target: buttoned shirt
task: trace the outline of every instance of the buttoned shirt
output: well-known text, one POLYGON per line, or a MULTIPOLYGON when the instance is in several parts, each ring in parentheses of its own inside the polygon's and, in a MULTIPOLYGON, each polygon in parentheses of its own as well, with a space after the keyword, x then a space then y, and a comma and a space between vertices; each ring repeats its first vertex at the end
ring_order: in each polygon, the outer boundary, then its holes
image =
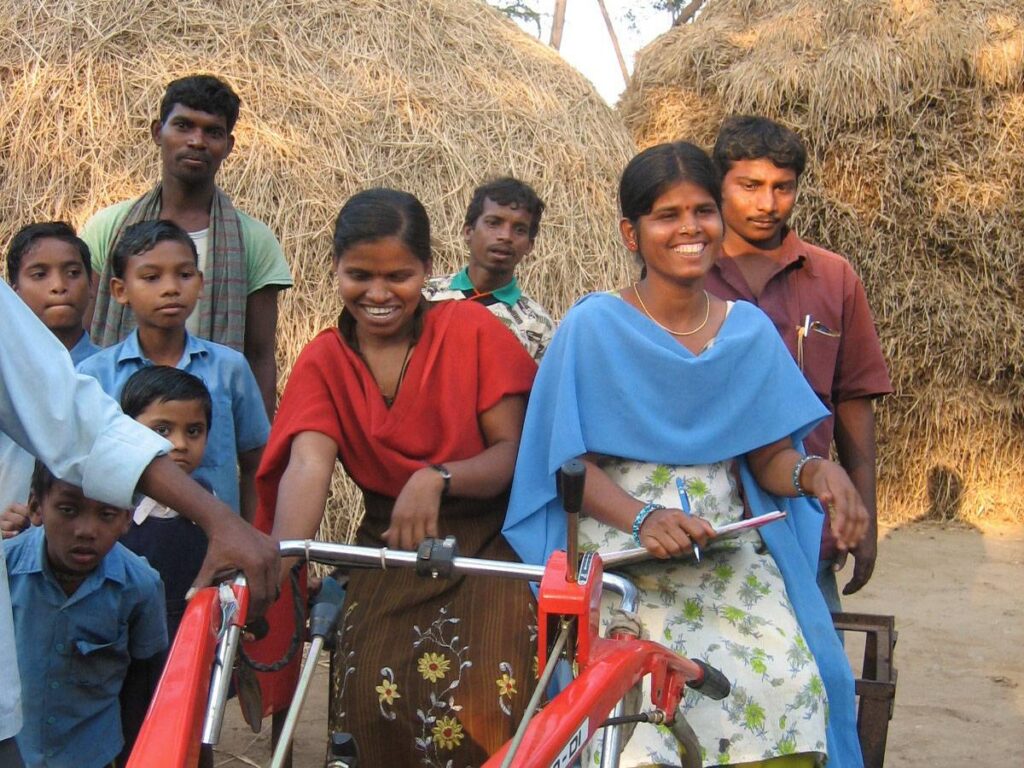
MULTIPOLYGON (((830 411, 830 415, 803 440, 807 452, 828 456, 833 439, 835 405, 846 400, 877 397, 892 392, 888 371, 862 283, 847 260, 839 255, 802 241, 791 229, 786 234, 775 256, 777 269, 756 298, 734 259, 722 255, 711 268, 705 279, 706 289, 723 300, 747 300, 758 306, 769 316, 811 387, 830 411)), ((835 545, 829 526, 824 526, 822 556, 828 560, 834 555, 835 545)))
POLYGON ((515 276, 508 284, 488 293, 479 293, 469 279, 468 267, 453 275, 433 277, 428 280, 424 289, 424 295, 431 301, 438 301, 471 299, 487 307, 517 338, 534 360, 539 363, 554 333, 555 323, 540 304, 523 293, 515 276))
MULTIPOLYGON (((0 336, 0 432, 43 460, 58 477, 83 488, 86 497, 123 507, 130 506, 134 490, 144 469, 157 455, 169 452, 170 444, 153 431, 125 416, 91 377, 76 376, 66 349, 5 282, 0 281, 0 316, 3 332, 0 336)), ((5 560, 0 557, 0 740, 14 736, 21 729, 20 693, 5 560)), ((14 490, 0 485, 0 510, 12 502, 14 490)))
MULTIPOLYGON (((194 473, 194 479, 211 488, 215 495, 238 512, 240 508, 240 497, 237 455, 264 446, 269 436, 269 423, 259 388, 249 365, 242 354, 226 346, 186 333, 184 351, 176 367, 200 378, 208 388, 212 399, 212 418, 205 452, 201 463, 194 473)), ((137 371, 153 364, 145 355, 140 345, 137 329, 121 342, 99 352, 79 366, 79 372, 94 376, 109 395, 118 399, 127 380, 137 371)))
POLYGON ((16 741, 28 768, 101 768, 115 758, 123 745, 120 716, 119 694, 131 659, 148 659, 168 647, 163 589, 158 573, 142 559, 117 542, 71 596, 66 595, 54 576, 47 559, 44 527, 36 526, 8 541, 6 547, 20 673, 23 682, 25 721, 16 741))

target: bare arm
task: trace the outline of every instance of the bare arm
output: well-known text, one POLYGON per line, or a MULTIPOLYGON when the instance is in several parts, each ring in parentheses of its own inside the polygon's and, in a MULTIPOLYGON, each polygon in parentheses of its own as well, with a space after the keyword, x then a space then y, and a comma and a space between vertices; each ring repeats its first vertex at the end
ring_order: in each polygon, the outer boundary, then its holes
POLYGON ((155 500, 172 508, 201 527, 209 539, 206 557, 194 583, 196 587, 208 586, 219 575, 225 575, 235 570, 242 570, 249 583, 253 616, 261 615, 278 594, 277 579, 279 560, 277 547, 271 539, 245 522, 226 505, 207 492, 183 471, 167 456, 158 456, 145 469, 139 480, 138 489, 155 500))
MULTIPOLYGON (((330 486, 331 478, 339 447, 332 439, 319 432, 309 431, 300 433, 293 439, 288 463, 279 483, 272 537, 277 541, 289 539, 311 539, 315 537, 323 517, 330 486)), ((290 562, 282 562, 280 578, 285 579, 290 562)))
POLYGON ((243 519, 251 524, 255 518, 257 499, 255 483, 255 477, 263 452, 263 447, 238 454, 239 471, 240 511, 243 519))
MULTIPOLYGON (((863 538, 868 526, 868 515, 856 489, 841 466, 825 458, 806 462, 802 467, 799 480, 802 487, 809 494, 814 496, 830 511, 831 525, 840 549, 848 549, 857 545, 863 538)), ((797 496, 793 482, 793 473, 802 455, 792 447, 789 439, 785 438, 750 452, 747 457, 752 472, 763 489, 776 496, 797 496)))
POLYGON ((867 531, 862 541, 851 550, 855 560, 854 574, 843 590, 843 594, 852 594, 860 590, 870 579, 873 572, 877 554, 876 448, 873 404, 870 398, 856 398, 837 403, 835 409, 835 439, 839 461, 848 474, 863 501, 868 517, 867 531))
MULTIPOLYGON (((702 547, 713 534, 712 526, 701 518, 686 515, 679 509, 658 509, 647 516, 640 529, 640 542, 653 555, 660 558, 668 558, 691 551, 694 539, 702 547)), ((584 458, 587 470, 584 492, 583 509, 590 516, 605 524, 631 534, 633 524, 644 503, 628 494, 613 482, 604 471, 590 458, 584 458)))
MULTIPOLYGON (((487 447, 480 453, 468 459, 444 463, 451 474, 449 495, 470 498, 489 498, 497 495, 509 486, 513 474, 525 413, 525 397, 511 396, 505 398, 480 416, 480 425, 487 447)), ((389 546, 409 550, 414 549, 423 538, 439 534, 437 525, 443 484, 442 475, 429 467, 424 467, 411 475, 395 502, 389 527, 383 535, 389 546)))
POLYGON ((275 352, 278 315, 278 293, 281 287, 272 285, 260 289, 247 296, 244 344, 244 354, 249 363, 260 389, 268 416, 272 421, 276 406, 276 392, 277 376, 275 352))

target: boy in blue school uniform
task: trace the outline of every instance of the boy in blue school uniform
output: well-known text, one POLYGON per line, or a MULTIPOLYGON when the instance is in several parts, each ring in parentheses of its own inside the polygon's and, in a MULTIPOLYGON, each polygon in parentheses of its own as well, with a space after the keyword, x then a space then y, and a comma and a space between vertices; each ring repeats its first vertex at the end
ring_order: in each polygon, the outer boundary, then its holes
POLYGON ((148 659, 164 651, 167 645, 163 590, 159 576, 147 563, 117 542, 130 523, 129 511, 86 498, 80 488, 56 479, 42 463, 35 463, 28 508, 39 524, 5 543, 19 668, 23 692, 24 727, 15 740, 28 768, 98 768, 109 765, 122 748, 122 735, 118 696, 131 659, 148 659))
POLYGON ((131 308, 138 326, 125 340, 101 351, 78 366, 79 372, 94 376, 108 395, 118 399, 127 380, 139 369, 152 365, 168 365, 192 373, 205 383, 212 397, 212 421, 204 457, 193 478, 212 489, 215 495, 251 521, 255 511, 255 473, 269 434, 269 422, 258 385, 244 356, 231 348, 190 335, 185 324, 195 307, 204 283, 195 246, 188 234, 172 221, 143 221, 128 227, 112 253, 111 294, 116 301, 131 308))
MULTIPOLYGON (((91 256, 88 247, 76 234, 74 229, 64 222, 42 222, 28 225, 20 229, 11 240, 6 256, 6 270, 9 283, 21 299, 65 347, 75 366, 99 350, 83 327, 83 318, 91 298, 91 256)), ((35 458, 6 435, 0 435, 0 486, 13 501, 5 511, 6 519, 11 520, 13 528, 4 534, 9 537, 26 525, 28 512, 26 504, 35 458)))

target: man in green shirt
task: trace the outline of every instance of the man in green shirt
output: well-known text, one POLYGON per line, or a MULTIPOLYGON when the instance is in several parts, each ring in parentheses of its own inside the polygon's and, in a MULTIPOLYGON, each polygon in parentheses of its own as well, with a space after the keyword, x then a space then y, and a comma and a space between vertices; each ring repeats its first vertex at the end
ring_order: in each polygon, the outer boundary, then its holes
POLYGON ((471 299, 483 304, 517 337, 527 351, 538 363, 553 335, 555 324, 544 308, 522 292, 515 276, 515 268, 533 248, 545 205, 530 186, 514 178, 506 177, 486 183, 475 190, 466 214, 463 235, 470 252, 470 264, 457 274, 430 278, 424 290, 426 297, 432 301, 471 299))
POLYGON ((207 74, 178 79, 169 84, 161 101, 159 118, 151 124, 151 137, 160 150, 162 171, 160 182, 142 197, 118 203, 94 214, 80 231, 93 256, 96 307, 90 316, 93 340, 104 347, 120 341, 135 327, 130 311, 110 299, 110 255, 122 231, 131 224, 148 219, 169 219, 185 229, 195 242, 205 283, 201 298, 187 325, 191 333, 242 351, 254 371, 269 417, 273 415, 276 399, 276 363, 277 293, 293 284, 280 244, 267 226, 235 208, 215 183, 216 172, 234 147, 233 129, 238 116, 240 99, 226 83, 207 74))

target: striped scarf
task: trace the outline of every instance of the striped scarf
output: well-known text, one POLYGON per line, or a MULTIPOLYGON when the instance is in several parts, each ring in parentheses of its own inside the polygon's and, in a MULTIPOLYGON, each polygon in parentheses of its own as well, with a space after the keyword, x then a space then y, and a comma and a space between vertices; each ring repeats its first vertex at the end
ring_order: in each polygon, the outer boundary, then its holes
MULTIPOLYGON (((239 217, 227 195, 216 187, 210 210, 209 248, 206 260, 199 323, 199 336, 228 346, 243 351, 247 294, 247 282, 244 257, 244 244, 239 217)), ((99 282, 91 337, 104 348, 122 340, 134 330, 136 322, 130 308, 113 300, 110 290, 114 249, 128 226, 143 221, 159 218, 161 207, 161 185, 157 185, 134 203, 112 240, 114 244, 107 256, 99 282)))

